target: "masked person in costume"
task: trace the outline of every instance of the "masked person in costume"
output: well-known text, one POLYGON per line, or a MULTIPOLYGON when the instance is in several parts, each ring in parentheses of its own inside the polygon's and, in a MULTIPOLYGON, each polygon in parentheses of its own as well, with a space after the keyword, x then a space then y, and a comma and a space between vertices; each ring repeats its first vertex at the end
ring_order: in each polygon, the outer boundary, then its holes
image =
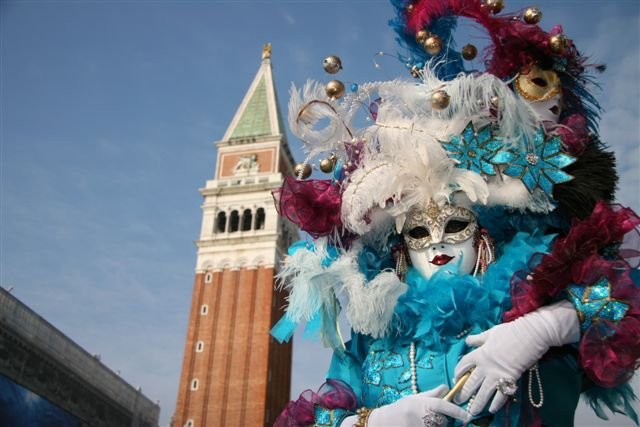
MULTIPOLYGON (((303 140, 309 156, 274 196, 280 212, 314 239, 294 244, 278 275, 289 292, 287 312, 271 331, 278 340, 289 340, 298 325, 306 322, 306 333, 318 333, 335 352, 325 383, 316 393, 308 391, 284 408, 276 426, 444 426, 471 422, 478 425, 571 425, 580 393, 586 393, 595 412, 604 417, 603 406, 638 420, 631 402, 636 398, 628 383, 640 360, 640 293, 637 286, 639 219, 632 210, 612 204, 617 179, 614 159, 597 137, 598 102, 587 92, 589 66, 559 26, 547 33, 538 26, 540 11, 531 7, 521 15, 499 15, 501 1, 420 0, 411 2, 394 0, 398 16, 391 22, 408 54, 401 58, 417 81, 400 80, 360 84, 347 94, 337 80, 325 86, 309 81, 302 90, 293 89, 288 111, 291 131, 303 140), (475 56, 476 48, 467 44, 460 53, 449 42, 459 16, 473 20, 486 29, 492 42, 486 53, 486 72, 464 70, 464 60, 475 56), (316 158, 331 180, 307 179, 311 164, 316 158), (351 327, 351 339, 345 344, 337 322, 341 311, 351 327), (365 110, 371 125, 356 130, 357 114, 365 110)), ((327 57, 324 68, 332 74, 340 69, 338 57, 327 57)))

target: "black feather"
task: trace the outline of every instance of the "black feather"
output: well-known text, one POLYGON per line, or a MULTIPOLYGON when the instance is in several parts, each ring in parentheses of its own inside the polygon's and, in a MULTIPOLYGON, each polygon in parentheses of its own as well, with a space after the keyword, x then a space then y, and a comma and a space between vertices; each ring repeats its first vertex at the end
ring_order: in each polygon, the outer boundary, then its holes
POLYGON ((606 148, 596 137, 592 137, 584 151, 573 164, 562 170, 573 176, 573 180, 555 186, 553 194, 558 204, 559 213, 570 218, 575 217, 582 219, 590 215, 598 201, 602 200, 610 202, 614 200, 615 193, 618 181, 618 176, 616 170, 616 162, 614 153, 606 150, 606 148))

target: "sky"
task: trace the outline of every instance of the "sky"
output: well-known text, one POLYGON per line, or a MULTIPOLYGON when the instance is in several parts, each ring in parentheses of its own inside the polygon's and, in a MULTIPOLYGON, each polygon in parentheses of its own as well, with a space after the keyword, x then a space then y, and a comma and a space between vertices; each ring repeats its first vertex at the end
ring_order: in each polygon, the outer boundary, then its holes
MULTIPOLYGON (((283 113, 291 81, 301 86, 308 78, 329 81, 321 66, 324 56, 340 55, 345 69, 337 76, 347 84, 409 76, 393 55, 399 51, 387 23, 393 13, 387 1, 326 0, 236 1, 14 1, 0 0, 0 284, 91 353, 100 354, 103 362, 152 399, 161 401, 160 426, 166 426, 174 410, 189 311, 201 214, 199 189, 214 173, 216 155, 214 145, 223 135, 259 66, 263 42, 273 43, 273 70, 283 113), (375 56, 380 50, 390 55, 375 56)), ((544 13, 543 28, 562 23, 566 34, 596 62, 608 64, 595 93, 606 111, 599 127, 602 138, 616 152, 621 176, 618 202, 640 210, 640 3, 633 0, 585 1, 536 1, 544 13)), ((330 353, 316 342, 295 340, 292 395, 321 384, 330 353)), ((620 417, 604 424, 580 410, 578 425, 631 425, 620 417)), ((482 35, 462 21, 460 46, 473 39, 481 46, 482 35)), ((300 141, 288 136, 295 157, 301 160, 300 141)), ((509 12, 532 4, 506 0, 509 12)))

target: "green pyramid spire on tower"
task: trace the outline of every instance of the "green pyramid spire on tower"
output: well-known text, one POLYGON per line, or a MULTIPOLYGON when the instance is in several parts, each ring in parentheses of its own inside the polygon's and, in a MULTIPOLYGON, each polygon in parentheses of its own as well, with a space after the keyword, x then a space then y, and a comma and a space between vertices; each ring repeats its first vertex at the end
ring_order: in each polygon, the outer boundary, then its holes
POLYGON ((255 89, 238 122, 230 138, 230 139, 243 138, 266 135, 271 134, 271 130, 267 100, 267 93, 266 89, 265 76, 263 75, 255 89))
POLYGON ((265 136, 277 136, 284 132, 281 115, 279 111, 276 92, 271 69, 271 46, 267 42, 263 49, 261 65, 251 85, 239 107, 225 135, 223 140, 239 140, 265 136))

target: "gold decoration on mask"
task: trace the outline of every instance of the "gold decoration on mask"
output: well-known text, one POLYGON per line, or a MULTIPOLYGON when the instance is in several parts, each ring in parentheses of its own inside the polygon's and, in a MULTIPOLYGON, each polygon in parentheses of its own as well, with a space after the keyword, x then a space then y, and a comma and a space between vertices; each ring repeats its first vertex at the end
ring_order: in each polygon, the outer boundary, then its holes
POLYGON ((458 206, 447 204, 440 206, 432 200, 425 206, 415 205, 409 209, 402 231, 406 245, 411 250, 421 250, 433 244, 444 242, 454 244, 463 242, 475 236, 478 226, 476 215, 468 209, 458 206), (449 229, 450 221, 454 221, 460 224, 461 228, 454 231, 449 229))
POLYGON ((477 237, 477 253, 476 264, 473 272, 473 276, 485 273, 489 265, 495 261, 495 253, 493 241, 486 232, 481 231, 477 237))
POLYGON ((488 8, 491 13, 496 14, 500 13, 503 10, 504 6, 504 0, 485 0, 484 5, 484 6, 488 8))
POLYGON ((337 80, 333 80, 326 84, 325 90, 327 95, 330 99, 335 100, 341 98, 344 94, 345 90, 345 86, 341 81, 337 80))
POLYGON ((528 24, 538 24, 541 20, 543 16, 543 15, 540 9, 536 7, 531 7, 527 9, 526 10, 523 15, 523 20, 528 24))
POLYGON ((443 45, 442 40, 436 35, 431 35, 423 42, 423 47, 427 53, 431 55, 435 55, 439 54, 442 49, 443 45))
POLYGON ((295 165, 294 170, 295 177, 299 179, 306 179, 311 175, 312 171, 312 170, 311 166, 307 163, 299 163, 295 165))
POLYGON ((557 34, 559 35, 552 36, 549 40, 549 47, 552 52, 558 54, 562 54, 567 47, 568 43, 568 38, 563 34, 557 34))
POLYGON ((477 56, 478 50, 476 46, 472 44, 468 44, 463 47, 461 51, 462 57, 466 60, 472 60, 477 56))
POLYGON ((328 158, 321 160, 320 165, 320 170, 325 173, 331 173, 333 170, 335 166, 337 159, 336 155, 335 154, 331 154, 328 158))
POLYGON ((438 110, 442 110, 448 107, 450 102, 450 97, 446 91, 442 90, 437 90, 432 94, 431 103, 432 108, 438 110))
POLYGON ((528 101, 534 102, 545 101, 550 99, 561 92, 561 84, 560 79, 555 71, 551 70, 544 70, 535 64, 527 74, 519 74, 515 81, 515 88, 519 95, 528 101))
POLYGON ((415 39, 417 43, 422 45, 430 35, 430 34, 427 30, 423 29, 421 30, 419 30, 416 34, 415 39))
POLYGON ((420 78, 421 76, 421 69, 417 66, 415 65, 411 67, 410 72, 411 76, 415 78, 420 78))
POLYGON ((440 213, 440 209, 438 205, 432 200, 431 199, 428 205, 424 212, 430 218, 435 221, 440 213))

